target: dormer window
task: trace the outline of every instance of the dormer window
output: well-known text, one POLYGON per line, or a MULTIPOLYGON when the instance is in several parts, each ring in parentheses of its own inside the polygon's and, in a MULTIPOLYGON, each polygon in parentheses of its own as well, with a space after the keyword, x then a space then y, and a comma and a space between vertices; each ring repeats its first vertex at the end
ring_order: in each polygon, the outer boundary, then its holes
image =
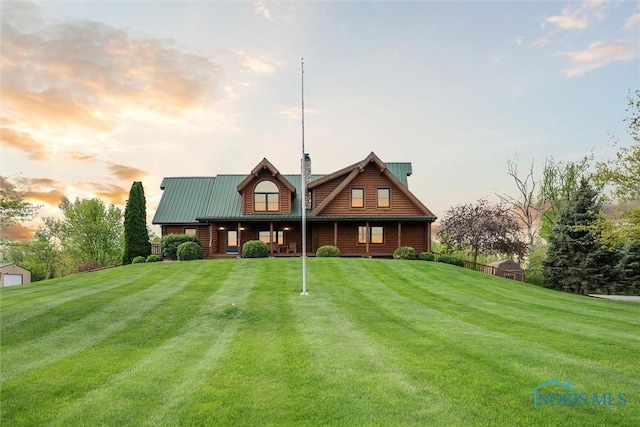
POLYGON ((273 182, 265 179, 257 184, 254 190, 254 210, 257 212, 277 212, 280 210, 279 201, 279 190, 277 185, 273 182))

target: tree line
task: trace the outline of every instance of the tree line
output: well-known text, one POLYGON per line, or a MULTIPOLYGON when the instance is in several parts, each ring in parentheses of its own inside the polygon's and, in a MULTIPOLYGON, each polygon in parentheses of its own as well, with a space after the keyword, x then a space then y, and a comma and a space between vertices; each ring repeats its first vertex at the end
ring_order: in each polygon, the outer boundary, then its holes
POLYGON ((546 158, 539 179, 535 173, 534 161, 530 162, 523 173, 517 159, 507 160, 507 173, 512 178, 516 188, 515 194, 497 193, 500 203, 492 206, 482 198, 475 204, 459 205, 446 211, 438 235, 445 251, 464 251, 476 262, 478 255, 493 255, 511 257, 524 265, 528 282, 559 290, 577 293, 640 294, 640 89, 629 95, 626 121, 631 141, 631 145, 623 145, 619 140, 613 141, 617 151, 614 158, 596 163, 590 154, 578 161, 558 162, 551 156, 546 158))
MULTIPOLYGON (((146 202, 142 182, 136 181, 132 185, 124 211, 112 204, 107 205, 97 198, 87 199, 76 198, 73 202, 66 197, 62 198, 58 206, 62 213, 61 218, 45 217, 29 242, 10 242, 2 232, 0 244, 3 246, 6 259, 30 270, 34 281, 63 276, 77 272, 130 263, 135 256, 150 256, 151 248, 146 220, 146 202)), ((34 219, 40 206, 24 201, 23 194, 10 184, 7 177, 0 177, 0 231, 18 223, 34 219)))

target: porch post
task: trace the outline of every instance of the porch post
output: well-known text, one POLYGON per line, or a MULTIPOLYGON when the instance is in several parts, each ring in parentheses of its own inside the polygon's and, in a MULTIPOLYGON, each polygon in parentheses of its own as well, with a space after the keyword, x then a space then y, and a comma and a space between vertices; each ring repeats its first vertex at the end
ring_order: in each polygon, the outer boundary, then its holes
POLYGON ((213 245, 213 233, 214 225, 213 223, 209 223, 209 257, 210 259, 215 251, 213 245))
POLYGON ((334 232, 333 245, 337 247, 338 228, 338 226, 337 221, 334 221, 334 232))
POLYGON ((401 247, 402 246, 401 242, 402 242, 401 236, 402 232, 401 222, 399 220, 397 225, 398 231, 398 242, 397 247, 401 247))
POLYGON ((242 253, 241 234, 241 224, 242 223, 238 222, 237 229, 238 235, 238 239, 237 243, 238 247, 238 253, 241 257, 242 253))
POLYGON ((270 234, 269 249, 269 253, 273 253, 273 222, 270 222, 270 234))
POLYGON ((370 232, 370 228, 368 220, 366 223, 366 247, 366 254, 369 255, 369 250, 370 232))

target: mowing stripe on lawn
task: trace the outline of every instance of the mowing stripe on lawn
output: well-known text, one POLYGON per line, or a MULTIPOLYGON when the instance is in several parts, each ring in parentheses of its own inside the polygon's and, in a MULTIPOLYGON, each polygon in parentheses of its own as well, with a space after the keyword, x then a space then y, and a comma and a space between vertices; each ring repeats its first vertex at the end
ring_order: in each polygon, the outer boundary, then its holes
POLYGON ((129 285, 139 279, 144 270, 138 269, 137 273, 133 268, 122 268, 127 271, 127 274, 113 274, 115 270, 97 272, 89 275, 85 273, 76 275, 63 282, 64 279, 56 279, 44 282, 37 282, 24 287, 0 288, 1 324, 3 332, 8 328, 40 315, 53 308, 82 297, 94 296, 99 293, 108 292, 116 288, 129 285), (109 282, 105 283, 104 276, 109 277, 109 282), (23 309, 25 305, 29 305, 29 310, 23 309), (114 276, 120 276, 116 281, 114 276), (81 283, 81 287, 76 284, 81 283), (20 297, 16 298, 18 293, 20 297))
POLYGON ((87 282, 73 278, 79 297, 63 279, 50 288, 43 285, 41 294, 27 290, 2 293, 10 312, 7 340, 2 349, 3 371, 9 361, 11 378, 2 382, 2 425, 287 425, 304 426, 329 425, 527 425, 634 425, 640 417, 640 375, 636 365, 640 347, 638 308, 632 306, 576 297, 441 264, 392 260, 309 258, 308 263, 308 297, 301 296, 301 258, 255 260, 239 259, 129 266, 85 275, 87 282), (571 380, 576 392, 627 392, 627 406, 548 407, 534 408, 532 388, 550 379, 571 380), (49 347, 56 360, 42 362, 15 350, 33 348, 40 352, 49 347), (15 321, 42 302, 49 308, 21 322, 15 321), (65 300, 61 305, 50 299, 58 285, 65 300), (34 366, 16 373, 23 360, 34 366), (70 345, 73 350, 67 354, 59 345, 70 345), (111 286, 128 280, 137 277, 126 286, 111 286), (104 286, 113 287, 108 291, 92 292, 104 286), (125 322, 112 332, 111 324, 125 322))
MULTIPOLYGON (((476 325, 470 324, 456 317, 455 310, 447 310, 434 314, 431 310, 440 310, 448 304, 439 298, 422 300, 436 302, 438 306, 430 307, 424 319, 430 327, 423 329, 423 333, 442 345, 449 359, 445 365, 439 364, 437 359, 432 359, 441 370, 452 374, 462 368, 454 365, 451 373, 452 354, 462 355, 465 368, 475 375, 465 379, 466 387, 461 388, 455 383, 449 384, 444 381, 443 386, 448 388, 447 393, 459 397, 457 405, 468 408, 464 411, 484 419, 497 409, 489 405, 481 406, 472 400, 478 397, 477 393, 469 394, 466 389, 470 383, 496 389, 492 393, 496 401, 527 407, 530 398, 529 387, 541 378, 545 378, 553 368, 568 369, 579 380, 587 379, 591 375, 608 374, 610 380, 612 372, 597 362, 576 358, 538 343, 532 344, 514 339, 505 334, 499 334, 476 325), (520 383, 520 387, 500 386, 499 383, 520 383), (531 368, 538 373, 530 374, 531 368), (500 354, 499 359, 492 356, 500 354)), ((378 270, 381 266, 366 262, 349 266, 350 273, 360 278, 354 285, 350 297, 357 299, 362 295, 369 304, 362 303, 362 309, 353 313, 372 312, 378 314, 372 318, 367 313, 362 316, 362 323, 380 322, 380 333, 385 336, 383 325, 395 325, 398 321, 398 317, 407 319, 407 326, 420 325, 419 315, 421 311, 411 299, 403 298, 363 270, 378 270)), ((636 389, 635 381, 629 381, 629 372, 619 372, 614 377, 616 384, 636 389)), ((501 409, 501 414, 508 420, 510 413, 501 409)), ((386 336, 393 346, 393 334, 386 336)), ((580 413, 586 417, 592 409, 580 413)), ((457 295, 457 289, 451 289, 452 294, 457 295)), ((393 283, 398 287, 402 280, 393 283)), ((467 310, 473 310, 472 306, 467 306, 467 310)), ((340 263, 337 268, 347 265, 340 263)))
MULTIPOLYGON (((631 359, 638 349, 637 336, 630 330, 626 332, 613 329, 612 325, 616 318, 624 317, 610 310, 608 317, 601 315, 597 318, 591 314, 592 323, 585 323, 582 316, 557 312, 550 321, 545 320, 549 309, 544 310, 542 306, 536 305, 527 310, 519 304, 513 306, 510 299, 506 299, 504 304, 497 304, 494 297, 486 294, 486 290, 491 284, 467 285, 463 288, 458 289, 430 284, 422 287, 417 277, 422 273, 418 270, 416 275, 404 276, 402 282, 387 281, 396 284, 392 288, 397 292, 411 298, 424 302, 426 298, 437 296, 439 300, 449 302, 440 306, 439 310, 456 316, 465 321, 496 332, 505 333, 514 338, 526 339, 532 334, 543 332, 554 338, 561 337, 563 351, 576 356, 602 361, 610 354, 611 348, 615 347, 617 352, 627 352, 631 359), (584 339, 598 338, 586 353, 581 344, 584 339), (428 293, 421 293, 424 288, 428 293), (476 292, 479 288, 483 292, 476 292)), ((394 262, 384 271, 400 275, 411 271, 394 262)), ((592 301, 581 299, 577 302, 586 305, 592 301)), ((613 366, 612 367, 625 370, 630 366, 613 366)), ((640 318, 635 327, 640 327, 640 318)))
MULTIPOLYGON (((617 306, 615 310, 611 310, 611 305, 596 299, 560 292, 529 284, 517 282, 457 267, 429 262, 409 262, 394 265, 394 271, 398 271, 399 266, 401 271, 411 277, 416 277, 410 274, 411 269, 419 275, 426 274, 437 281, 457 288, 458 283, 462 284, 460 290, 465 293, 472 294, 488 300, 493 300, 497 298, 510 306, 522 308, 526 310, 533 308, 540 309, 546 312, 554 309, 556 316, 563 316, 567 319, 575 319, 579 317, 583 323, 596 324, 602 322, 603 317, 609 319, 611 315, 618 312, 626 314, 640 313, 640 304, 634 304, 616 301, 617 306), (477 286, 468 287, 469 283, 477 284, 477 286)), ((619 321, 627 323, 632 326, 638 326, 638 322, 628 322, 629 316, 620 316, 619 321)))
POLYGON ((3 363, 2 376, 3 380, 8 380, 29 370, 51 363, 95 345, 100 341, 113 334, 126 328, 129 322, 142 317, 146 312, 183 289, 190 282, 178 279, 182 273, 175 271, 172 275, 159 282, 146 282, 143 290, 133 293, 129 293, 115 301, 108 301, 104 305, 93 307, 98 310, 72 322, 66 326, 20 345, 12 346, 7 349, 3 339, 3 363), (147 285, 153 283, 152 287, 147 285))
MULTIPOLYGON (((201 296, 211 294, 220 286, 233 264, 221 268, 205 262, 193 262, 183 268, 175 265, 171 270, 172 274, 166 280, 151 287, 160 295, 166 295, 168 290, 177 291, 139 316, 129 316, 127 326, 84 349, 50 364, 21 375, 18 380, 5 381, 3 385, 3 420, 14 425, 49 425, 55 423, 60 414, 65 414, 65 407, 74 401, 83 399, 87 393, 107 387, 112 377, 128 372, 130 368, 176 334, 205 300, 201 296), (29 411, 36 404, 40 411, 29 411), (24 392, 16 393, 17 388, 24 392)), ((102 409, 110 408, 111 399, 107 398, 90 413, 100 415, 102 409)), ((144 392, 152 397, 162 386, 153 385, 144 392)), ((146 297, 131 304, 131 311, 146 303, 146 297)), ((167 367, 173 366, 176 360, 167 360, 167 367)), ((147 293, 137 292, 138 296, 148 296, 147 293)), ((120 412, 130 416, 134 412, 120 412)), ((143 416, 149 411, 142 411, 143 416)))
MULTIPOLYGON (((432 385, 414 377, 412 371, 406 369, 397 356, 396 348, 376 340, 375 324, 361 323, 354 319, 354 313, 363 301, 349 292, 343 292, 330 283, 345 284, 345 273, 339 268, 331 268, 315 272, 311 296, 300 303, 296 314, 301 333, 310 349, 315 374, 320 380, 320 402, 315 402, 316 409, 321 409, 329 425, 393 424, 398 425, 436 425, 444 423, 461 423, 461 419, 455 409, 432 385), (407 405, 411 407, 412 411, 405 410, 407 405), (357 414, 366 414, 365 418, 357 414)), ((323 418, 316 420, 322 422, 323 418)))
MULTIPOLYGON (((506 305, 500 307, 500 310, 495 310, 496 305, 491 305, 488 310, 480 298, 476 297, 469 298, 465 292, 472 286, 467 286, 458 290, 449 286, 448 293, 440 292, 437 296, 438 305, 436 309, 444 314, 487 331, 483 333, 476 331, 472 335, 486 338, 515 339, 519 341, 532 334, 541 332, 549 336, 541 347, 537 343, 536 348, 549 353, 556 361, 558 357, 565 356, 569 359, 580 358, 582 365, 591 361, 602 369, 603 358, 609 354, 606 350, 614 345, 618 353, 628 350, 630 361, 637 350, 638 341, 632 339, 633 333, 621 333, 621 339, 609 342, 603 337, 607 335, 614 335, 614 331, 592 326, 588 328, 589 333, 581 333, 580 323, 576 323, 570 328, 546 328, 543 321, 526 315, 526 313, 506 305), (590 346, 590 354, 574 354, 580 347, 580 343, 587 338, 597 338, 596 350, 602 347, 602 352, 594 354, 594 346, 590 346), (563 337, 559 343, 562 349, 548 347, 559 337, 563 337), (525 329, 528 333, 513 333, 517 329, 525 329), (577 335, 573 342, 566 343, 573 335, 577 335), (518 315, 510 315, 513 310, 518 315), (559 350, 562 354, 553 354, 559 350), (604 345, 599 344, 604 340, 604 345), (585 361, 586 356, 590 357, 585 361)), ((417 293, 418 286, 415 281, 399 282, 388 281, 385 285, 394 291, 414 301, 425 303, 435 299, 429 293, 434 289, 443 287, 429 285, 424 287, 422 293, 417 293), (407 289, 414 288, 413 292, 407 289)), ((617 367, 625 374, 631 366, 625 365, 617 367)), ((561 326, 569 323, 563 320, 559 322, 561 326)), ((523 350, 516 347, 519 352, 523 350)))
POLYGON ((197 391, 198 398, 180 408, 180 419, 183 424, 202 423, 210 425, 281 425, 300 416, 305 405, 296 395, 305 388, 305 383, 308 379, 305 359, 296 357, 304 348, 300 347, 300 340, 296 335, 287 301, 295 287, 294 283, 299 273, 299 259, 280 260, 274 259, 259 260, 245 260, 241 262, 251 262, 259 271, 235 338, 228 351, 220 360, 219 369, 212 373, 197 391))
MULTIPOLYGON (((73 425, 81 421, 93 425, 105 424, 152 425, 180 425, 175 415, 182 404, 189 401, 198 387, 205 379, 209 372, 215 369, 218 361, 235 335, 246 299, 252 289, 257 271, 248 269, 242 265, 224 260, 224 268, 232 267, 224 280, 209 286, 211 293, 200 301, 200 307, 175 334, 136 363, 112 377, 100 389, 92 390, 65 409, 54 423, 61 425, 73 425), (109 406, 104 408, 104 402, 109 402, 109 406)), ((193 283, 188 286, 208 286, 193 283)), ((176 306, 176 311, 182 307, 176 306)))

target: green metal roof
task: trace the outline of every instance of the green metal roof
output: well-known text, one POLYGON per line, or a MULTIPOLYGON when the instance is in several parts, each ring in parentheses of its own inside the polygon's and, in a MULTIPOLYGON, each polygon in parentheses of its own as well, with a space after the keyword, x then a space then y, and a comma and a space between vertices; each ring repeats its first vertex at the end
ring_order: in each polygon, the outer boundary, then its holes
MULTIPOLYGON (((161 187, 164 191, 152 222, 156 224, 163 223, 186 223, 209 219, 247 220, 265 220, 295 218, 301 218, 300 200, 301 188, 300 174, 281 175, 295 187, 296 195, 292 202, 292 213, 288 215, 278 214, 242 215, 242 195, 237 191, 237 187, 248 175, 233 174, 232 175, 219 175, 215 177, 169 177, 162 180, 161 187)), ((408 189, 407 177, 412 173, 411 163, 386 163, 388 170, 408 189)), ((319 179, 326 175, 315 174, 311 176, 311 181, 319 179)), ((345 220, 349 217, 339 217, 345 220)))
POLYGON ((197 222, 196 218, 207 214, 206 208, 213 192, 214 185, 217 179, 214 177, 169 177, 162 180, 161 187, 164 191, 153 219, 152 223, 180 223, 197 222))
MULTIPOLYGON (((246 177, 246 175, 220 175, 216 177, 216 181, 212 191, 212 195, 208 200, 204 213, 196 218, 203 219, 209 218, 226 219, 251 218, 252 219, 274 219, 297 218, 301 217, 300 202, 301 187, 300 175, 281 175, 295 187, 296 195, 293 200, 292 207, 292 213, 288 215, 278 214, 264 214, 245 216, 242 213, 242 201, 241 194, 237 191, 237 187, 246 177)), ((312 175, 311 180, 320 179, 324 175, 312 175)))
POLYGON ((408 181, 407 177, 412 174, 412 163, 385 163, 389 171, 408 189, 408 181))

